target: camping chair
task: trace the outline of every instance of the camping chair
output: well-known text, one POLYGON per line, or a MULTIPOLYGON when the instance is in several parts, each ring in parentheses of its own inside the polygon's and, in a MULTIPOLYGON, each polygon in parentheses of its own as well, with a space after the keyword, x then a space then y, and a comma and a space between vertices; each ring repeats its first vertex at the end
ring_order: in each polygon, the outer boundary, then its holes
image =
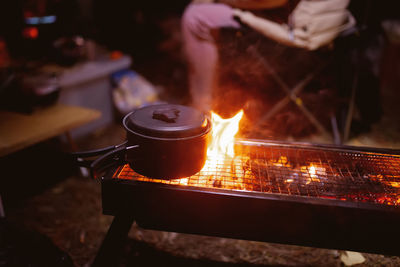
MULTIPOLYGON (((288 46, 295 47, 312 51, 327 47, 339 38, 344 38, 356 32, 354 17, 346 10, 349 0, 309 1, 302 0, 292 13, 290 17, 291 25, 281 25, 255 16, 251 13, 238 10, 235 14, 240 21, 247 27, 256 31, 277 42, 288 46)), ((272 78, 285 93, 285 97, 276 103, 256 124, 260 125, 265 121, 271 118, 275 115, 291 102, 295 104, 298 108, 317 130, 322 134, 326 136, 332 136, 323 124, 319 122, 315 115, 304 105, 304 101, 299 97, 300 92, 329 64, 329 61, 316 66, 314 70, 309 73, 295 85, 291 88, 278 74, 267 59, 258 49, 259 42, 248 47, 247 51, 250 52, 251 56, 258 60, 272 78)), ((336 144, 342 143, 335 116, 331 114, 331 122, 334 140, 336 144)))

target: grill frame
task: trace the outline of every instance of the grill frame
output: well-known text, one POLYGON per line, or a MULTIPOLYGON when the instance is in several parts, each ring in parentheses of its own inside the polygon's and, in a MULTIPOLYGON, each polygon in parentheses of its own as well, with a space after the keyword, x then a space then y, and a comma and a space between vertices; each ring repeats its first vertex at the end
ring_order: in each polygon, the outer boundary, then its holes
MULTIPOLYGON (((254 147, 262 147, 262 161, 259 167, 250 167, 256 169, 254 176, 236 180, 230 180, 225 177, 231 171, 223 169, 212 173, 208 169, 186 179, 166 180, 154 180, 137 174, 128 167, 126 173, 125 168, 118 175, 118 179, 145 180, 149 182, 154 181, 155 183, 162 182, 170 185, 196 189, 200 187, 211 190, 215 188, 214 192, 224 192, 224 186, 213 186, 211 181, 204 181, 205 177, 211 174, 221 177, 221 181, 232 190, 243 190, 251 194, 261 193, 262 198, 266 194, 283 198, 287 196, 289 200, 302 201, 330 201, 334 205, 340 205, 391 210, 393 205, 400 206, 400 155, 394 154, 395 150, 380 149, 379 154, 377 149, 366 148, 346 147, 340 147, 324 145, 313 145, 301 143, 283 143, 248 140, 236 142, 241 146, 254 147), (293 163, 288 166, 277 165, 277 156, 293 157, 293 151, 301 151, 301 153, 296 153, 294 161, 286 160, 293 163), (312 163, 317 173, 313 178, 309 172, 309 166, 303 166, 312 163), (294 178, 291 183, 283 184, 284 178, 294 178), (381 173, 380 180, 375 176, 371 173, 381 173), (268 162, 272 157, 276 158, 274 162, 268 162), (266 179, 262 177, 263 174, 270 177, 266 179), (392 187, 389 183, 395 183, 396 187, 392 187), (323 160, 332 162, 323 164, 323 160), (238 189, 236 185, 241 185, 242 189, 238 189), (198 185, 200 181, 207 184, 198 185), (348 164, 350 160, 355 164, 348 164), (314 183, 309 180, 318 180, 314 183), (300 164, 299 157, 303 159, 300 164), (375 200, 385 197, 380 201, 375 200), (186 180, 186 184, 180 180, 186 180)), ((242 163, 245 159, 234 161, 234 169, 240 168, 247 164, 242 163)), ((229 162, 222 163, 224 167, 229 166, 229 162)))
MULTIPOLYGON (((400 222, 400 208, 396 206, 362 202, 357 202, 279 194, 241 191, 183 186, 175 186, 131 180, 113 179, 115 168, 102 178, 102 195, 103 213, 120 217, 133 218, 140 227, 148 229, 223 237, 334 249, 343 249, 364 252, 392 255, 400 255, 400 250, 391 245, 400 238, 400 229, 396 229, 400 222)), ((398 151, 377 149, 329 146, 294 143, 268 142, 255 140, 239 142, 251 142, 262 145, 287 146, 298 149, 309 148, 345 151, 389 154, 393 155, 398 151)))
POLYGON ((132 216, 139 226, 146 229, 224 237, 278 243, 337 249, 342 249, 381 254, 400 255, 400 251, 391 245, 400 237, 400 230, 397 230, 400 220, 400 210, 388 210, 340 205, 331 200, 321 201, 304 200, 299 202, 297 198, 290 198, 274 195, 263 196, 241 192, 214 192, 210 190, 172 187, 161 184, 151 184, 144 182, 129 181, 115 182, 104 180, 102 185, 103 195, 103 213, 108 215, 121 216, 132 216))

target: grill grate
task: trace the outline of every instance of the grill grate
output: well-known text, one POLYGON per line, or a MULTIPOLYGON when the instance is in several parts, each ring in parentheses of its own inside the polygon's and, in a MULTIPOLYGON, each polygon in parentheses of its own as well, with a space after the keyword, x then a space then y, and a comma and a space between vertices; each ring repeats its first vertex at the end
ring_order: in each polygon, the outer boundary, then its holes
POLYGON ((265 145, 261 146, 241 144, 235 146, 236 156, 233 160, 226 157, 216 158, 206 163, 205 167, 197 174, 186 178, 167 180, 152 179, 136 174, 128 165, 120 166, 112 178, 168 184, 172 186, 188 186, 219 189, 292 195, 334 199, 357 202, 367 202, 388 205, 400 205, 400 156, 376 153, 345 150, 323 149, 310 147, 270 146, 265 145))

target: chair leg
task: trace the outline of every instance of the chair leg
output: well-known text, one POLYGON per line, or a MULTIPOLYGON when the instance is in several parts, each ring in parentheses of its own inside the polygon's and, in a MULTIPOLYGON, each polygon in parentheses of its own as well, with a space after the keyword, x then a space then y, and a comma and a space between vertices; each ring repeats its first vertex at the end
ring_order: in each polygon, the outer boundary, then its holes
POLYGON ((339 130, 338 129, 337 120, 335 115, 333 113, 330 117, 331 121, 333 136, 334 144, 339 145, 343 144, 342 143, 339 130))
POLYGON ((1 194, 0 197, 0 218, 5 218, 5 213, 3 203, 1 198, 1 194))
POLYGON ((265 68, 271 75, 275 81, 284 90, 287 95, 284 99, 279 102, 272 110, 263 117, 261 121, 262 121, 271 117, 286 105, 291 99, 296 105, 317 129, 321 133, 327 136, 332 136, 325 128, 312 114, 303 104, 301 100, 297 95, 318 73, 324 69, 327 63, 320 66, 317 70, 310 74, 298 84, 295 88, 291 90, 283 80, 279 76, 275 71, 269 64, 266 59, 262 56, 254 46, 253 46, 248 49, 256 58, 258 58, 265 68))
POLYGON ((317 119, 312 114, 302 103, 300 98, 297 98, 295 102, 298 107, 309 120, 318 130, 321 133, 326 136, 330 136, 331 138, 331 134, 327 131, 323 125, 319 123, 317 119), (301 101, 298 101, 299 100, 301 101))
POLYGON ((276 104, 264 115, 261 118, 257 123, 256 125, 259 126, 263 123, 262 122, 269 120, 271 118, 287 105, 290 101, 290 97, 286 96, 276 104))
MULTIPOLYGON (((273 116, 290 102, 290 98, 288 95, 281 100, 266 114, 260 119, 260 123, 269 119, 273 116)), ((295 96, 301 92, 305 87, 317 74, 322 68, 308 75, 301 81, 292 89, 291 94, 295 96)))
POLYGON ((356 89, 358 85, 358 69, 357 69, 355 74, 352 86, 351 93, 351 97, 349 103, 349 109, 347 113, 344 130, 343 137, 343 142, 345 142, 348 140, 350 133, 351 126, 354 110, 356 93, 356 89))
POLYGON ((116 215, 107 233, 93 262, 92 267, 99 267, 118 266, 121 254, 127 238, 128 234, 133 222, 133 218, 129 216, 123 215, 116 215))

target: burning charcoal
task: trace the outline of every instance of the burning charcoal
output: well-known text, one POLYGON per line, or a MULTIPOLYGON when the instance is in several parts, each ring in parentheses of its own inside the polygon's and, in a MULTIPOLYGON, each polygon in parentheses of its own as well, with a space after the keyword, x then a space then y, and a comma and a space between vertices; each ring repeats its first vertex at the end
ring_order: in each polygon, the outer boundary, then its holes
POLYGON ((358 162, 357 162, 354 167, 356 174, 357 172, 360 176, 364 176, 365 173, 366 175, 366 171, 364 167, 358 162))
POLYGON ((223 187, 222 186, 222 184, 221 180, 216 180, 213 182, 213 186, 219 188, 223 187))

